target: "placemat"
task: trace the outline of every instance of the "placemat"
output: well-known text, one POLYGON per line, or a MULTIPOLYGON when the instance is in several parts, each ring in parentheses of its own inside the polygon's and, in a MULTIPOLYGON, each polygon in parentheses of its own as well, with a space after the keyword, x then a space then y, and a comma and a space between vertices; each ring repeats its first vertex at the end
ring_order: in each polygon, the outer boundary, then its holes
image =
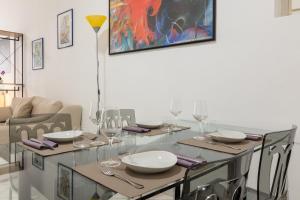
POLYGON ((118 193, 130 198, 134 198, 153 191, 166 185, 177 181, 183 178, 186 170, 187 169, 176 165, 172 168, 164 173, 152 174, 142 174, 136 173, 126 168, 122 163, 120 167, 112 169, 114 172, 120 175, 125 178, 127 178, 140 184, 144 185, 144 189, 137 189, 125 182, 117 178, 111 176, 107 176, 102 173, 100 166, 96 163, 91 163, 91 164, 79 166, 73 168, 76 172, 104 186, 113 190, 118 193))
MULTIPOLYGON (((17 144, 25 149, 29 150, 44 157, 56 155, 64 153, 76 151, 81 150, 80 148, 77 148, 73 146, 73 142, 63 143, 59 143, 58 142, 59 146, 53 150, 49 149, 47 149, 39 150, 23 144, 24 143, 20 142, 17 144)), ((97 135, 90 133, 83 133, 83 135, 88 139, 86 140, 92 142, 94 138, 97 135)), ((107 140, 103 137, 102 136, 100 140, 105 142, 105 144, 100 145, 96 145, 98 146, 102 146, 108 144, 107 140)), ((91 146, 91 147, 95 147, 95 146, 91 146)))
MULTIPOLYGON (((160 127, 162 128, 157 129, 153 129, 149 132, 145 133, 145 135, 149 136, 162 135, 160 134, 171 133, 168 131, 168 127, 167 125, 165 126, 160 127)), ((172 132, 177 132, 185 130, 190 129, 190 127, 178 126, 177 125, 176 129, 171 131, 172 132)))
POLYGON ((256 146, 258 146, 262 144, 262 140, 259 141, 245 140, 239 143, 224 143, 216 142, 208 138, 204 138, 203 140, 198 140, 191 138, 192 139, 188 139, 180 141, 177 143, 193 146, 208 149, 226 153, 232 154, 236 155, 241 153, 256 146), (223 145, 227 145, 235 148, 239 148, 241 150, 236 150, 229 147, 221 146, 223 145), (214 142, 214 144, 208 143, 210 142, 214 142))

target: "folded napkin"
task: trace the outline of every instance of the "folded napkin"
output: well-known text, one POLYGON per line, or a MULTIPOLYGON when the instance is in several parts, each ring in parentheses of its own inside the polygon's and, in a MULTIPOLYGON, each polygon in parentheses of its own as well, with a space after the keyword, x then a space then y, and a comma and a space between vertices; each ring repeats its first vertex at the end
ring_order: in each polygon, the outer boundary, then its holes
POLYGON ((262 135, 256 134, 246 134, 246 139, 249 140, 258 141, 262 139, 264 137, 262 135))
POLYGON ((37 143, 30 140, 22 140, 23 144, 24 144, 33 148, 40 150, 44 148, 46 148, 44 144, 41 143, 37 143))
POLYGON ((123 130, 132 132, 141 133, 146 133, 152 131, 150 129, 138 127, 136 126, 133 126, 129 127, 124 127, 123 130))
POLYGON ((22 140, 23 144, 27 145, 33 148, 41 150, 42 149, 55 149, 53 148, 58 147, 58 144, 52 141, 48 140, 45 139, 41 141, 33 138, 32 138, 28 140, 22 140))
POLYGON ((58 146, 58 144, 52 141, 45 139, 41 142, 45 145, 53 148, 59 147, 58 146))
POLYGON ((192 168, 196 166, 203 165, 207 163, 207 161, 205 160, 193 158, 186 156, 181 155, 177 155, 177 165, 188 168, 192 168))

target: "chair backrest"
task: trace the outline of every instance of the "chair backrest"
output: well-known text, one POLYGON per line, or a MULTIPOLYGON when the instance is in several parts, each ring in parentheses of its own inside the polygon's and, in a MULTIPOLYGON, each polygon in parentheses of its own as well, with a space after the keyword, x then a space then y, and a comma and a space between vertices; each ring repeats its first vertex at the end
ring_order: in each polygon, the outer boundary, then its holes
POLYGON ((260 160, 259 165, 258 179, 257 186, 257 199, 260 200, 268 199, 269 200, 275 200, 279 199, 285 191, 286 184, 287 172, 292 150, 294 144, 294 140, 297 127, 293 126, 290 130, 269 133, 264 136, 262 147, 260 160))
POLYGON ((214 164, 215 166, 207 167, 212 169, 204 171, 202 166, 198 167, 187 170, 185 175, 183 189, 181 197, 182 200, 241 200, 245 198, 246 190, 246 183, 253 153, 254 149, 251 149, 239 155, 238 155, 231 159, 218 163, 214 164))
POLYGON ((135 125, 136 121, 135 114, 135 110, 133 109, 121 109, 120 112, 122 120, 123 127, 124 126, 130 126, 135 125))
MULTIPOLYGON (((135 116, 135 110, 133 109, 120 109, 120 113, 121 121, 123 127, 128 126, 130 126, 135 125, 136 121, 135 116)), ((114 115, 118 114, 113 110, 112 111, 108 110, 107 109, 105 116, 106 114, 106 118, 103 125, 107 127, 114 127, 115 124, 119 123, 118 120, 120 120, 119 118, 114 115)))
POLYGON ((28 118, 28 120, 20 119, 10 119, 9 122, 9 143, 13 143, 21 141, 22 138, 26 139, 31 138, 37 138, 39 134, 40 135, 45 133, 49 133, 53 132, 62 131, 72 130, 72 127, 71 118, 70 114, 65 114, 62 113, 58 114, 45 114, 37 116, 33 119, 34 118, 28 118))

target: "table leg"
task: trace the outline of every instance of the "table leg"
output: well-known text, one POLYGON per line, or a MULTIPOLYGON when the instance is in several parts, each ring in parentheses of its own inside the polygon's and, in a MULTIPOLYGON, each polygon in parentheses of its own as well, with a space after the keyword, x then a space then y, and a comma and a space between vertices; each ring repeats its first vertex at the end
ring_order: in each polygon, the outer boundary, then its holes
POLYGON ((180 185, 179 185, 175 187, 175 200, 181 199, 180 198, 180 193, 181 193, 180 189, 180 185))

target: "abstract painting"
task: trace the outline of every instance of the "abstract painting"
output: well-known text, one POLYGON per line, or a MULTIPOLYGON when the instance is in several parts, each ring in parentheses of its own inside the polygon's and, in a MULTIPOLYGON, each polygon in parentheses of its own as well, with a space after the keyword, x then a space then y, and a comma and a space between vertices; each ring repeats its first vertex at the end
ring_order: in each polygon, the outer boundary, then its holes
POLYGON ((73 198, 73 170, 70 168, 60 163, 58 163, 58 167, 57 186, 57 196, 64 200, 72 200, 73 198))
POLYGON ((42 38, 32 41, 32 68, 33 70, 42 69, 44 68, 44 42, 43 38, 42 38))
POLYGON ((73 46, 73 9, 72 9, 57 15, 57 45, 58 49, 64 48, 68 47, 73 46))
POLYGON ((115 54, 149 49, 173 46, 183 44, 207 41, 215 40, 216 8, 216 0, 110 0, 110 24, 109 30, 110 54, 115 54))

